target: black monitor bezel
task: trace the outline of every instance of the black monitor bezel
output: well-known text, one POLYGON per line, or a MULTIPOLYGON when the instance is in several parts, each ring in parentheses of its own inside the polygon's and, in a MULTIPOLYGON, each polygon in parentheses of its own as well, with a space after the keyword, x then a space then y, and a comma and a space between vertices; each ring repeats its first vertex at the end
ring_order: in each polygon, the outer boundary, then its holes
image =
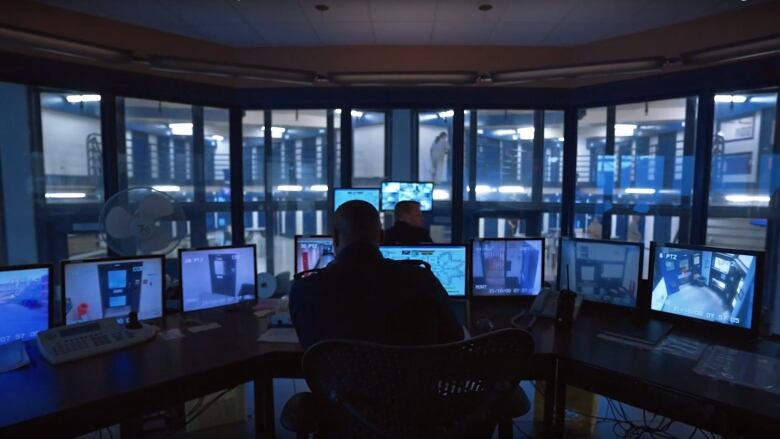
POLYGON ((730 248, 670 243, 660 243, 653 241, 650 246, 649 281, 648 301, 647 308, 651 316, 692 327, 705 327, 723 333, 747 335, 758 335, 761 324, 760 320, 763 295, 764 270, 765 252, 761 251, 736 249, 730 248), (751 327, 747 328, 671 313, 652 309, 652 296, 657 247, 660 246, 688 250, 709 251, 719 253, 746 254, 756 257, 756 270, 752 313, 751 320, 751 327))
POLYGON ((469 261, 469 283, 468 294, 469 299, 480 300, 533 300, 544 290, 545 274, 545 253, 546 237, 522 237, 500 238, 473 238, 469 243, 468 249, 469 253, 467 257, 469 261), (479 241, 481 242, 488 241, 541 241, 541 277, 540 290, 536 294, 530 295, 513 294, 499 295, 474 295, 473 271, 474 263, 474 244, 479 241))
POLYGON ((48 270, 49 279, 48 286, 48 302, 47 310, 48 316, 47 329, 50 329, 56 326, 55 313, 55 307, 54 268, 52 264, 25 264, 23 265, 0 266, 0 272, 13 271, 18 271, 44 268, 48 270))
POLYGON ((66 308, 65 306, 67 298, 66 279, 66 267, 69 265, 84 263, 118 262, 130 260, 159 259, 161 266, 161 316, 144 320, 152 320, 166 316, 168 314, 165 305, 165 294, 166 288, 165 281, 166 267, 165 255, 144 255, 142 256, 124 256, 100 258, 88 259, 69 259, 60 261, 60 279, 61 283, 60 294, 60 314, 62 325, 67 326, 66 315, 66 308))
POLYGON ((471 259, 469 256, 469 246, 465 244, 450 244, 428 243, 426 244, 414 244, 410 245, 398 244, 383 244, 378 246, 381 254, 381 248, 385 247, 430 248, 448 248, 457 247, 464 248, 465 252, 466 268, 465 276, 464 295, 451 295, 447 292, 447 297, 452 300, 465 300, 469 298, 469 286, 471 282, 471 259))
POLYGON ((178 248, 178 259, 179 277, 181 296, 181 313, 195 313, 206 310, 237 306, 246 302, 252 302, 248 300, 240 301, 239 302, 206 308, 201 308, 194 310, 184 310, 184 282, 182 266, 183 265, 182 258, 182 254, 189 252, 232 249, 239 248, 251 248, 253 257, 254 269, 254 303, 257 303, 258 299, 257 282, 257 248, 255 244, 245 244, 241 245, 232 245, 212 247, 205 247, 182 249, 184 248, 178 248))
POLYGON ((563 254, 562 249, 564 240, 570 240, 575 242, 596 243, 639 247, 639 252, 637 290, 636 301, 634 306, 629 306, 613 303, 600 301, 591 299, 583 295, 583 303, 587 302, 586 307, 606 308, 628 312, 643 312, 649 305, 649 293, 642 287, 643 283, 644 243, 614 240, 585 238, 567 237, 560 237, 558 244, 558 261, 556 277, 556 286, 559 291, 561 288, 561 280, 562 262, 563 254))
POLYGON ((331 206, 333 211, 337 210, 336 201, 336 191, 352 191, 357 190, 368 191, 368 190, 372 191, 376 191, 377 195, 377 201, 378 206, 377 211, 381 211, 382 205, 382 194, 380 188, 365 188, 342 187, 338 188, 334 188, 332 192, 332 202, 331 206))
POLYGON ((392 183, 423 184, 430 184, 432 189, 431 190, 431 210, 425 210, 421 209, 421 212, 433 212, 433 205, 435 200, 433 198, 433 193, 436 187, 435 182, 429 181, 413 181, 391 180, 385 180, 380 183, 380 212, 393 212, 395 208, 391 209, 385 209, 383 204, 384 194, 384 185, 388 183, 392 183))
MULTIPOLYGON (((293 275, 298 274, 297 267, 297 262, 298 258, 299 248, 298 244, 300 239, 305 238, 329 238, 333 240, 333 235, 309 235, 303 234, 305 235, 294 235, 294 248, 293 271, 293 275)), ((335 254, 335 247, 334 252, 335 254)))

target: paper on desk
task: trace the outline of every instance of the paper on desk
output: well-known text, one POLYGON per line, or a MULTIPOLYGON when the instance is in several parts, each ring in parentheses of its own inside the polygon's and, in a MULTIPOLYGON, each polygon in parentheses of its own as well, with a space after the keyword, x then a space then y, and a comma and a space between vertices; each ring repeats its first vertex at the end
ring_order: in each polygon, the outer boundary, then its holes
POLYGON ((271 328, 261 334, 257 341, 259 342, 276 343, 285 343, 298 344, 299 342, 297 335, 294 328, 271 328))
POLYGON ((159 332, 160 337, 165 340, 168 341, 185 337, 185 334, 178 328, 174 328, 159 332))
POLYGON ((24 342, 20 340, 5 344, 0 345, 0 373, 11 371, 22 367, 30 363, 30 359, 27 353, 24 342))
POLYGON ((211 322, 213 323, 209 323, 201 325, 189 327, 188 330, 193 333, 197 333, 213 329, 219 328, 222 326, 221 325, 215 322, 211 322))

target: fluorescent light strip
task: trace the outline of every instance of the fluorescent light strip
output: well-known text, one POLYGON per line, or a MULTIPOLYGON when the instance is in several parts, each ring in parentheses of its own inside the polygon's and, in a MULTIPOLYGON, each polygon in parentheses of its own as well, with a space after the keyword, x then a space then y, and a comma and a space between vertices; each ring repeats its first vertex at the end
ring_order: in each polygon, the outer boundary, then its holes
POLYGON ((614 124, 615 132, 615 137, 629 137, 633 136, 636 129, 638 125, 632 124, 614 124))
POLYGON ((433 199, 436 200, 448 200, 450 199, 450 195, 449 191, 442 189, 434 189, 433 192, 433 199))
POLYGON ((96 94, 90 94, 86 95, 67 95, 65 100, 69 103, 95 102, 101 102, 101 96, 96 94))
POLYGON ((526 191, 525 187, 521 186, 513 185, 508 185, 506 186, 499 186, 498 191, 499 193, 506 194, 521 194, 526 192, 526 191))
POLYGON ((506 84, 517 83, 540 80, 567 79, 572 78, 582 78, 598 76, 606 76, 620 74, 626 74, 643 73, 660 70, 666 63, 666 58, 647 58, 649 59, 627 60, 617 61, 595 64, 586 64, 522 70, 493 72, 491 74, 493 82, 506 84))
POLYGON ((726 195, 725 197, 726 201, 733 203, 770 203, 770 196, 766 195, 760 195, 738 194, 733 194, 731 195, 726 195))
POLYGON ((86 198, 86 193, 80 192, 48 192, 44 194, 46 199, 81 199, 86 198))
POLYGON ((312 72, 252 65, 225 63, 154 55, 149 57, 149 65, 155 70, 178 73, 197 74, 220 77, 234 77, 244 79, 265 81, 298 84, 312 84, 316 78, 316 74, 312 72))
POLYGON ((224 136, 219 135, 215 134, 210 136, 210 139, 219 142, 224 141, 224 136))
POLYGON ((176 135, 193 135, 193 123, 169 123, 168 126, 171 131, 171 134, 176 135))
POLYGON ((656 189, 652 188, 630 187, 623 190, 627 194, 640 194, 649 195, 654 194, 656 193, 656 189))
POLYGON ((475 190, 476 194, 485 194, 489 193, 496 192, 496 189, 490 186, 486 185, 476 185, 475 190))
POLYGON ((6 45, 10 45, 27 49, 32 49, 62 55, 102 61, 119 62, 129 62, 132 58, 132 52, 68 39, 58 36, 32 32, 26 30, 0 25, 0 41, 6 45))
POLYGON ((282 192, 299 192, 303 191, 303 187, 299 185, 281 185, 277 186, 277 191, 282 192))
POLYGON ((179 192, 181 191, 181 187, 177 185, 153 185, 152 188, 153 189, 160 192, 179 192))
POLYGON ((309 187, 309 190, 313 192, 327 192, 329 188, 328 185, 319 184, 317 185, 313 185, 309 187))
MULTIPOLYGON (((272 138, 278 139, 283 137, 284 133, 286 132, 286 128, 282 127, 276 127, 272 126, 271 129, 272 138)), ((262 132, 264 135, 265 129, 265 127, 262 127, 262 132)))
POLYGON ((780 52, 780 34, 775 34, 767 37, 749 40, 732 44, 685 53, 680 56, 684 64, 700 64, 736 61, 776 54, 780 52))
POLYGON ((438 113, 438 117, 441 118, 450 118, 454 116, 454 110, 445 110, 447 111, 440 112, 438 113))
POLYGON ((535 132, 535 128, 533 127, 524 127, 520 128, 517 128, 517 133, 519 134, 519 138, 522 140, 533 140, 535 132))
POLYGON ((715 95, 714 102, 719 103, 744 103, 747 101, 747 97, 743 95, 715 95))
POLYGON ((415 85, 450 85, 474 83, 478 75, 474 72, 336 72, 329 75, 330 82, 341 84, 366 85, 398 84, 415 85))

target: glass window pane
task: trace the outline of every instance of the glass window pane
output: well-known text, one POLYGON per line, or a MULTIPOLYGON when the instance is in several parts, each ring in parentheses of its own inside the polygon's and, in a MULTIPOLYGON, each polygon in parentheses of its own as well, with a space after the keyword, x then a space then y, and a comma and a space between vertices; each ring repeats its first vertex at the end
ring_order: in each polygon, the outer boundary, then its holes
POLYGON ((100 237, 98 219, 102 202, 104 198, 102 156, 102 145, 99 95, 80 92, 51 90, 40 93, 43 160, 43 170, 45 178, 45 206, 36 212, 38 228, 44 235, 38 234, 37 239, 48 243, 48 254, 39 256, 39 261, 55 261, 61 258, 86 258, 106 256, 106 246, 100 237), (55 205, 69 205, 67 210, 56 213, 48 206, 55 205))
POLYGON ((680 98, 616 106, 613 202, 617 204, 643 205, 650 204, 677 205, 689 204, 693 175, 692 171, 694 139, 695 130, 691 129, 686 130, 686 123, 689 128, 695 127, 696 98, 680 98), (687 121, 686 114, 690 116, 687 121))
POLYGON ((167 193, 177 200, 192 202, 194 197, 193 174, 192 109, 189 105, 131 98, 125 98, 125 123, 128 187, 147 186, 167 193))
POLYGON ((607 111, 605 106, 600 108, 590 108, 581 110, 577 131, 577 135, 576 198, 576 203, 592 203, 599 204, 603 202, 606 186, 611 187, 612 177, 614 173, 614 164, 612 158, 607 156, 606 151, 607 111))
POLYGON ((243 154, 242 158, 243 170, 245 210, 244 208, 245 242, 249 244, 255 244, 257 254, 258 272, 267 272, 266 242, 265 235, 267 230, 266 226, 265 205, 265 184, 264 180, 265 170, 264 111, 246 111, 242 120, 243 130, 243 154))
MULTIPOLYGON (((213 108, 205 107, 204 112, 204 153, 206 196, 206 202, 219 202, 230 203, 230 163, 229 110, 220 108, 213 108)), ((231 225, 228 220, 227 226, 231 225)))
POLYGON ((47 204, 98 202, 103 200, 102 148, 99 95, 68 91, 48 91, 40 93, 42 137, 46 194, 47 204))
POLYGON ((534 142, 534 110, 477 110, 477 154, 476 173, 477 183, 475 193, 477 201, 531 201, 534 142))
POLYGON ((430 181, 434 183, 433 210, 426 218, 433 241, 439 243, 451 243, 451 203, 452 181, 452 158, 451 143, 454 111, 450 109, 441 109, 418 113, 418 181, 430 181))
POLYGON ((542 201, 546 202, 559 203, 561 199, 562 187, 563 163, 564 129, 564 111, 544 111, 544 148, 543 175, 543 190, 542 201))
POLYGON ((327 110, 273 110, 272 115, 272 135, 273 139, 270 168, 274 211, 274 273, 293 272, 293 258, 294 236, 302 234, 327 234, 328 198, 327 169, 327 110))
POLYGON ((712 206, 768 207, 771 193, 778 188, 778 174, 774 149, 776 130, 777 92, 739 92, 716 94, 715 99, 715 114, 714 121, 710 202, 712 206), (774 156, 775 160, 774 172, 772 164, 774 156))
POLYGON ((649 248, 651 241, 663 243, 679 243, 680 225, 680 217, 676 216, 641 215, 611 215, 612 221, 610 234, 610 238, 614 240, 633 242, 640 242, 644 244, 643 267, 643 274, 644 278, 648 278, 649 258, 649 248))
POLYGON ((354 109, 351 110, 353 129, 353 187, 378 187, 385 178, 385 153, 386 149, 385 112, 367 111, 354 109))

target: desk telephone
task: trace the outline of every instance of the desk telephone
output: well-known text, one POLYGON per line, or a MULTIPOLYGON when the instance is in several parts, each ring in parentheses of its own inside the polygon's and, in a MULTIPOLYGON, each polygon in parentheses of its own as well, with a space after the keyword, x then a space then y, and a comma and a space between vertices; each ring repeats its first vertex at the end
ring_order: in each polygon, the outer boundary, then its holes
POLYGON ((128 325, 122 325, 118 323, 116 318, 108 318, 71 325, 58 327, 37 333, 37 344, 43 357, 52 364, 59 364, 84 358, 120 349, 144 342, 154 337, 158 331, 158 327, 138 322, 136 313, 131 313, 128 325))

